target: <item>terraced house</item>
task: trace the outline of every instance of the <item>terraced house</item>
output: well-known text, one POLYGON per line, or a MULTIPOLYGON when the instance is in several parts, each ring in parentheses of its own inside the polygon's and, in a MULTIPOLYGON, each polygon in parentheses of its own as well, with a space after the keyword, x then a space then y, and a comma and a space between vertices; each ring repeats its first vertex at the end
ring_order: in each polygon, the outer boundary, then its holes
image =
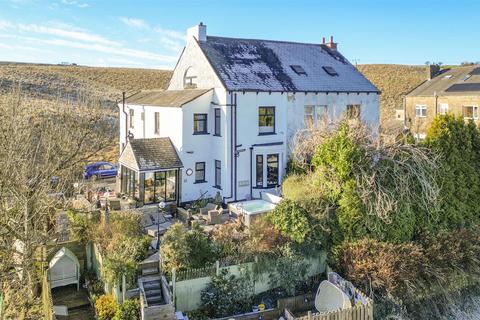
POLYGON ((261 191, 275 192, 282 183, 289 155, 289 142, 298 130, 303 130, 308 125, 327 125, 324 120, 346 116, 364 121, 374 127, 379 125, 379 92, 338 50, 332 37, 328 43, 300 43, 281 41, 225 38, 207 35, 207 26, 201 23, 187 30, 187 43, 178 61, 167 90, 143 91, 127 98, 119 106, 120 112, 121 180, 122 192, 138 198, 146 204, 167 201, 185 202, 194 200, 203 195, 210 196, 220 195, 225 203, 259 197, 261 191))
POLYGON ((480 66, 476 65, 440 70, 440 66, 428 66, 426 81, 416 88, 405 97, 405 124, 412 132, 418 140, 424 139, 428 128, 435 116, 448 113, 461 116, 468 121, 472 120, 479 124, 480 88, 480 66))

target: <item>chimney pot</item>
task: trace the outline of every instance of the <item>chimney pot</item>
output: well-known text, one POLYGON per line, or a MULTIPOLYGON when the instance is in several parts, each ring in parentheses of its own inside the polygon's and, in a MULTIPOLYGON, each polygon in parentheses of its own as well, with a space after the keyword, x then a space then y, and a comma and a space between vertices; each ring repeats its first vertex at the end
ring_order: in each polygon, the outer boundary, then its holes
POLYGON ((333 36, 330 37, 330 42, 325 44, 327 45, 326 46, 333 50, 337 50, 337 43, 334 42, 333 36))
POLYGON ((437 64, 431 64, 427 66, 427 80, 430 80, 440 73, 440 66, 437 64))
POLYGON ((207 26, 201 22, 199 24, 194 26, 187 29, 187 41, 191 41, 192 37, 201 42, 202 42, 206 41, 207 33, 207 26))

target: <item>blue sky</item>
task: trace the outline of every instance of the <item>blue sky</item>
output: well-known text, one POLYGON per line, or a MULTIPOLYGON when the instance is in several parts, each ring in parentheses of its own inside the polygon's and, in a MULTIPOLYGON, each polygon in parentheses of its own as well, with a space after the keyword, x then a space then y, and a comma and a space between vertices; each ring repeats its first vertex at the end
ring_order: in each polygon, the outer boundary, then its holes
POLYGON ((320 43, 323 36, 328 37, 332 34, 339 45, 339 49, 351 62, 373 63, 422 64, 426 61, 442 62, 446 64, 458 64, 464 61, 480 61, 480 1, 472 0, 443 1, 425 0, 322 1, 245 0, 241 1, 200 0, 142 1, 110 0, 0 0, 0 61, 14 61, 47 63, 74 62, 82 65, 163 68, 173 68, 185 42, 185 33, 187 28, 202 21, 207 25, 207 33, 211 35, 320 43))

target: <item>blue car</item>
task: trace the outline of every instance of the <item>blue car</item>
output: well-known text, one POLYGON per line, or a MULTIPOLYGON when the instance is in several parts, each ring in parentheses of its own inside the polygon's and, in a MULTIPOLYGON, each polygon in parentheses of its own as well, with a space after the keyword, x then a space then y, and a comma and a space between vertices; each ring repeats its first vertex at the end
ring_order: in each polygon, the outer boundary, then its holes
POLYGON ((84 169, 84 178, 87 179, 93 178, 94 179, 108 178, 117 176, 118 171, 118 167, 115 165, 111 163, 107 162, 96 162, 86 166, 84 169))

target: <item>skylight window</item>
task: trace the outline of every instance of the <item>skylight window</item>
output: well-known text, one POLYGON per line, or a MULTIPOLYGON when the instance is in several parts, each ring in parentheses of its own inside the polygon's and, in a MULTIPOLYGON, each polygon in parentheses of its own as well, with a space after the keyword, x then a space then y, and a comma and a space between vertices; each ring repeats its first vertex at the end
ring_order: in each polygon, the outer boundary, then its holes
POLYGON ((321 67, 323 68, 325 72, 331 76, 338 76, 338 74, 334 68, 330 66, 325 66, 321 67))
POLYGON ((290 65, 290 66, 294 72, 300 75, 305 74, 303 75, 307 75, 306 71, 304 70, 302 66, 298 65, 290 65))

